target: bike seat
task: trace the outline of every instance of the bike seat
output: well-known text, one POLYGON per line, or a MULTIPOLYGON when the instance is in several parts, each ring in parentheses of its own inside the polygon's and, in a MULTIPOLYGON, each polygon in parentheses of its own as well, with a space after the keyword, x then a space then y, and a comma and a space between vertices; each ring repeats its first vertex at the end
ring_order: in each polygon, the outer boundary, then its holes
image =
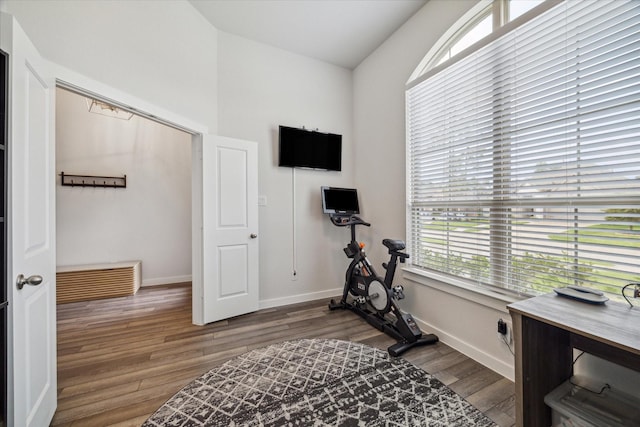
POLYGON ((399 251, 405 249, 405 242, 401 240, 385 239, 382 242, 384 246, 385 246, 391 251, 399 251))

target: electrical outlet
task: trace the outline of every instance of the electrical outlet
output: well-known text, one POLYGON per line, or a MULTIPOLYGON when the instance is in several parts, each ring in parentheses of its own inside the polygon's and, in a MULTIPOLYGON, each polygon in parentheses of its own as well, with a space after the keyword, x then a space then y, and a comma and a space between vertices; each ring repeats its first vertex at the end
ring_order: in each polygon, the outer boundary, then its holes
POLYGON ((505 335, 507 332, 507 326, 506 322, 502 319, 499 319, 497 325, 497 332, 502 335, 505 335))
POLYGON ((497 330, 499 339, 509 345, 512 343, 512 330, 511 325, 502 319, 498 319, 498 328, 497 330))

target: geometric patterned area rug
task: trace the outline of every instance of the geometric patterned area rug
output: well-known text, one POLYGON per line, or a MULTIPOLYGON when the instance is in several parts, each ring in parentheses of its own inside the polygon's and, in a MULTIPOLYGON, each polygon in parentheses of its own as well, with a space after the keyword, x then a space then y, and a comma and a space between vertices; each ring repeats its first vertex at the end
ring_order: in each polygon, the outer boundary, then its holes
POLYGON ((303 339, 280 343, 252 351, 230 360, 199 377, 184 387, 148 418, 142 427, 159 426, 439 426, 495 426, 493 422, 437 379, 403 359, 390 357, 387 352, 358 343, 327 339, 303 339))

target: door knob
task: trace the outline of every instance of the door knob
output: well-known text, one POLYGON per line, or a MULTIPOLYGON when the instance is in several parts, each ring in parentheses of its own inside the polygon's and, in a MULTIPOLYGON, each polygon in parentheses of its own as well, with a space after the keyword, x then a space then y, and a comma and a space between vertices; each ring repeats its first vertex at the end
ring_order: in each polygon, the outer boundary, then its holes
POLYGON ((254 239, 258 237, 258 235, 254 233, 252 233, 251 235, 250 233, 250 238, 254 239))
POLYGON ((36 286, 40 284, 43 280, 42 276, 38 275, 34 275, 30 276, 26 279, 23 274, 19 274, 17 277, 16 283, 18 290, 22 289, 25 285, 29 285, 36 286))

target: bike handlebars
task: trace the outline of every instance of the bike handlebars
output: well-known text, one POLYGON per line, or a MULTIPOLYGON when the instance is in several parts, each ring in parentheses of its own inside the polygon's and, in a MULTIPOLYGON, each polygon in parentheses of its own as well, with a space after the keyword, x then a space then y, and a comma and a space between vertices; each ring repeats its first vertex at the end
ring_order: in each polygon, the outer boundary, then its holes
POLYGON ((370 223, 366 222, 356 215, 352 215, 348 216, 344 215, 332 215, 331 218, 332 223, 337 226, 363 225, 369 227, 372 225, 370 223))

